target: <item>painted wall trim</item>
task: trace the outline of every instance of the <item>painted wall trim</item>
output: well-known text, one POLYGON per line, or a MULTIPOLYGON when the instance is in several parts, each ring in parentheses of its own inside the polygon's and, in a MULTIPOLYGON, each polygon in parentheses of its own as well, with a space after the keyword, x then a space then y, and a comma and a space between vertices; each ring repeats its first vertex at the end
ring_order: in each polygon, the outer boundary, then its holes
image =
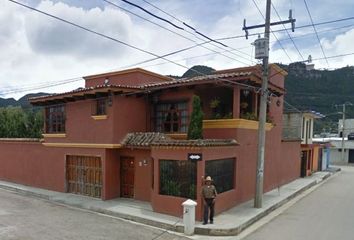
POLYGON ((42 134, 43 137, 48 138, 65 138, 66 136, 66 134, 64 133, 58 133, 54 134, 42 134))
MULTIPOLYGON (((243 119, 217 119, 215 120, 203 120, 203 129, 224 128, 231 128, 250 129, 257 130, 258 128, 258 121, 249 120, 243 119)), ((268 131, 272 129, 273 125, 269 123, 266 123, 266 130, 268 131)))
POLYGON ((91 116, 94 120, 106 120, 108 118, 107 115, 95 115, 91 116))
POLYGON ((50 147, 63 147, 80 148, 109 148, 111 149, 116 148, 120 148, 123 146, 120 144, 100 144, 82 143, 41 143, 45 146, 50 147))
POLYGON ((173 134, 165 134, 168 136, 172 138, 173 139, 182 140, 186 140, 187 138, 187 134, 185 133, 177 133, 173 134))

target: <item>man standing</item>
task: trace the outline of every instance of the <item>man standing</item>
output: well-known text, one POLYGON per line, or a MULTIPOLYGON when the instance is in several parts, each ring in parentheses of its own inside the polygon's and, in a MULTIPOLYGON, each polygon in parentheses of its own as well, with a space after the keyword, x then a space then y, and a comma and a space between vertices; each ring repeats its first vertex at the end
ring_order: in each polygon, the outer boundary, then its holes
POLYGON ((210 224, 213 224, 214 211, 215 199, 217 195, 217 193, 216 189, 214 185, 212 185, 212 180, 210 176, 207 176, 205 180, 205 184, 202 188, 202 197, 204 204, 204 218, 203 225, 207 224, 208 222, 208 216, 209 214, 210 224), (209 213, 209 208, 210 210, 210 216, 209 213))

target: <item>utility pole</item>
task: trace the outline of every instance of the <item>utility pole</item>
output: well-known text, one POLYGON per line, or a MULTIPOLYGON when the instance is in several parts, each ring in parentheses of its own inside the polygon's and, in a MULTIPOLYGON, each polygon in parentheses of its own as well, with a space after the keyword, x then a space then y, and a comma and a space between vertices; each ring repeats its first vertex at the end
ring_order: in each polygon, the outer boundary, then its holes
MULTIPOLYGON (((265 143, 265 138, 266 130, 265 132, 266 118, 266 114, 268 98, 268 70, 269 56, 263 57, 263 65, 262 84, 260 104, 259 122, 258 137, 257 161, 256 182, 256 192, 254 202, 254 208, 262 208, 263 192, 264 165, 265 143)), ((266 8, 265 31, 264 37, 265 37, 268 44, 265 45, 269 46, 270 18, 271 4, 271 0, 267 0, 266 8)), ((269 52, 269 47, 268 47, 267 51, 269 52)))
POLYGON ((341 160, 343 164, 345 160, 344 157, 345 159, 344 152, 344 148, 345 140, 344 142, 345 132, 345 118, 346 104, 343 104, 342 107, 343 107, 342 116, 342 133, 341 150, 341 160))
POLYGON ((288 23, 292 23, 292 29, 294 32, 295 22, 296 20, 292 18, 292 13, 290 9, 289 14, 289 20, 278 22, 272 23, 270 22, 271 6, 271 0, 267 0, 266 7, 266 13, 265 24, 258 25, 246 27, 246 20, 244 20, 244 25, 243 29, 246 33, 246 39, 248 39, 248 30, 261 27, 265 27, 264 39, 259 39, 255 42, 256 48, 256 58, 263 58, 263 66, 262 83, 260 105, 258 137, 257 161, 256 180, 256 187, 254 203, 254 208, 262 208, 263 196, 264 165, 265 145, 265 137, 266 133, 265 129, 266 123, 266 117, 268 97, 268 80, 269 48, 270 26, 275 25, 288 23), (259 47, 258 42, 267 49, 259 51, 259 47))

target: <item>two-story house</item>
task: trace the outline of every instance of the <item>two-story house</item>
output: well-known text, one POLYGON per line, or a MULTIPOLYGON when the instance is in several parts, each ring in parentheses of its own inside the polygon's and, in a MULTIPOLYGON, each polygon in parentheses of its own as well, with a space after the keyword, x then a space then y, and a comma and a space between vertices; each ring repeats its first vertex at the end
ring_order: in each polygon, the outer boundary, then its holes
MULTIPOLYGON (((43 139, 1 139, 0 144, 0 179, 58 191, 85 195, 103 200, 122 197, 150 202, 154 211, 180 216, 182 212, 181 203, 187 198, 195 199, 198 203, 196 216, 200 220, 202 213, 202 200, 200 194, 204 176, 211 175, 219 193, 216 208, 217 214, 254 197, 256 173, 257 149, 257 135, 261 80, 261 66, 249 67, 216 71, 211 74, 177 80, 138 68, 84 77, 85 87, 68 92, 29 99, 32 105, 44 107, 45 124, 43 139), (187 140, 187 134, 192 108, 192 100, 195 95, 200 97, 204 114, 203 127, 203 140, 187 140)), ((288 141, 282 138, 282 126, 284 83, 285 72, 276 65, 270 64, 268 116, 265 156, 264 191, 268 191, 298 178, 300 170, 300 141, 288 141)))
POLYGON ((300 173, 301 177, 309 176, 314 172, 322 169, 322 148, 320 144, 312 143, 314 122, 315 120, 323 117, 323 115, 317 112, 313 111, 286 111, 283 116, 283 139, 292 140, 297 140, 301 139, 301 171, 300 173))

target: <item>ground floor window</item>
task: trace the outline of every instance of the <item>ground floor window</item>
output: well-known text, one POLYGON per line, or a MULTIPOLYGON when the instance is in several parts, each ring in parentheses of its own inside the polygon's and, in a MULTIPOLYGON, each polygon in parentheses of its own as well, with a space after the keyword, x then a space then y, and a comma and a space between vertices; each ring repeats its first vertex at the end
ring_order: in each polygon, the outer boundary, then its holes
POLYGON ((159 192, 162 195, 168 195, 187 198, 196 199, 196 191, 197 169, 197 163, 190 161, 166 160, 159 160, 160 183, 159 192))
POLYGON ((234 188, 235 170, 235 159, 223 159, 219 160, 216 160, 206 161, 205 168, 205 175, 207 176, 211 176, 213 180, 218 193, 220 193, 228 191, 234 188))

